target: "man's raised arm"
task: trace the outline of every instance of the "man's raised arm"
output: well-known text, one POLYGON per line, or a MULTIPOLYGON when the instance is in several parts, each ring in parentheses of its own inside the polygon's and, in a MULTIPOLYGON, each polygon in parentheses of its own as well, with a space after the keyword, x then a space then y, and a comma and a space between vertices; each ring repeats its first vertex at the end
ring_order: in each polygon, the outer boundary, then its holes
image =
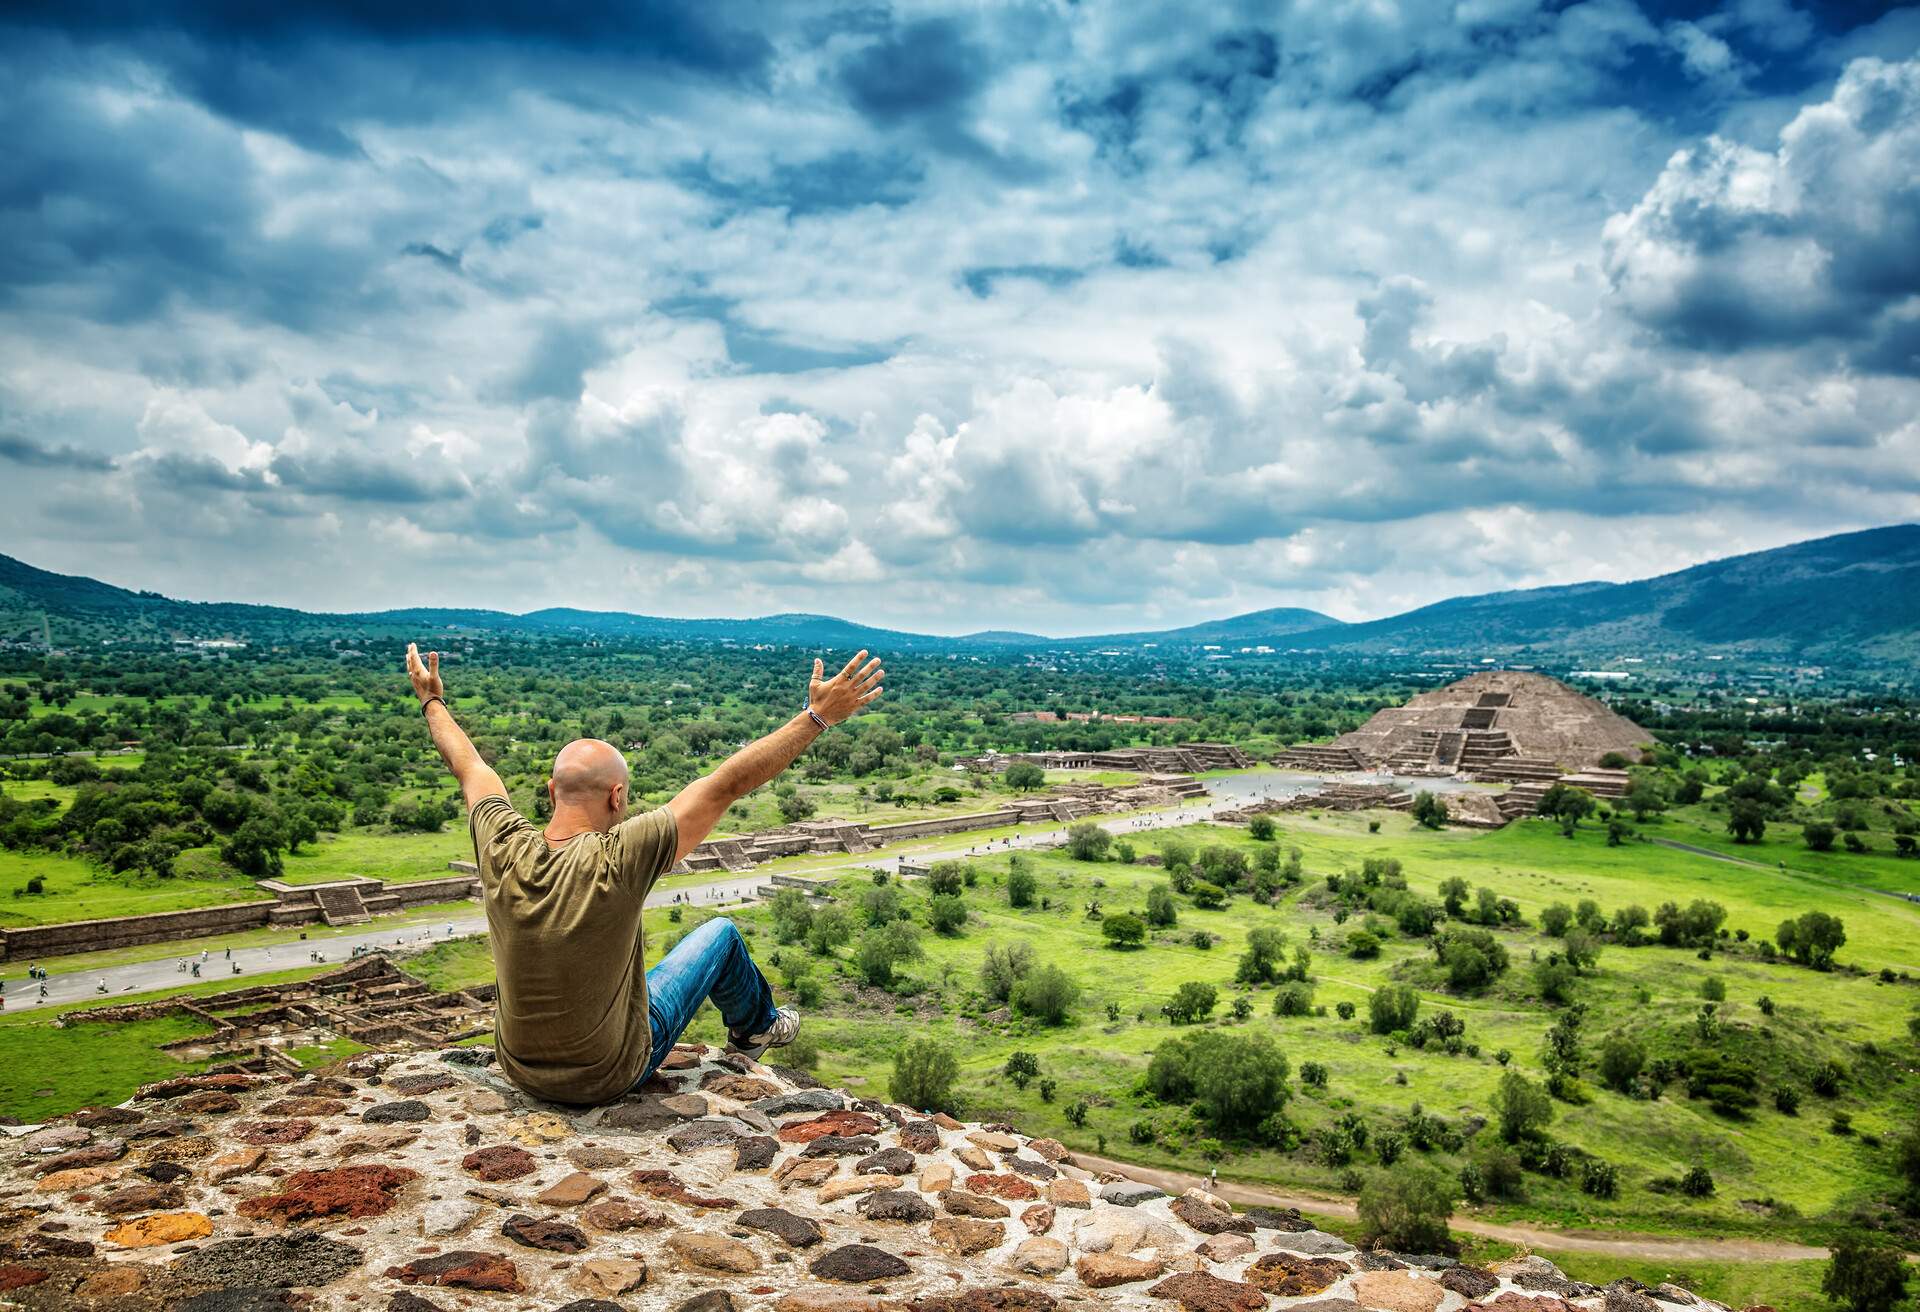
POLYGON ((491 796, 506 796, 504 785, 495 771, 485 763, 466 734, 454 720, 444 698, 444 687, 438 669, 438 652, 430 652, 424 663, 414 643, 409 643, 407 650, 407 671, 416 696, 420 698, 434 744, 459 784, 469 811, 482 799, 491 796))
POLYGON ((710 774, 692 782, 667 804, 675 818, 678 834, 676 861, 683 859, 710 833, 728 807, 782 772, 828 727, 841 722, 882 694, 883 671, 879 657, 867 661, 868 653, 862 649, 831 679, 823 679, 823 661, 815 659, 807 708, 778 729, 738 750, 710 774))

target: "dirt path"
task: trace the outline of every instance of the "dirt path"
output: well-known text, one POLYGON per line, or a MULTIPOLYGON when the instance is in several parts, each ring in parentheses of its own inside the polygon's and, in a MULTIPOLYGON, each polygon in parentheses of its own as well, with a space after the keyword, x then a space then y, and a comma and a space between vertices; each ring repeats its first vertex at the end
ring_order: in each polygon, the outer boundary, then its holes
MULTIPOLYGON (((1739 1262, 1819 1260, 1829 1255, 1825 1248, 1789 1243, 1758 1240, 1660 1237, 1637 1235, 1606 1235, 1456 1218, 1449 1223, 1456 1230, 1540 1250, 1605 1254, 1617 1257, 1678 1262, 1705 1260, 1739 1262)), ((1176 1194, 1196 1185, 1206 1187, 1217 1196, 1237 1204, 1288 1208, 1351 1220, 1358 1214, 1353 1200, 1291 1194, 1222 1180, 1208 1186, 1205 1177, 1137 1165, 1076 1151, 1072 1160, 1089 1169, 1113 1171, 1176 1194)))
POLYGON ((1842 890, 1875 894, 1912 904, 1916 899, 1906 894, 1838 879, 1795 867, 1769 864, 1735 856, 1708 848, 1666 838, 1652 837, 1648 840, 1657 845, 1684 852, 1769 873, 1806 880, 1842 890))

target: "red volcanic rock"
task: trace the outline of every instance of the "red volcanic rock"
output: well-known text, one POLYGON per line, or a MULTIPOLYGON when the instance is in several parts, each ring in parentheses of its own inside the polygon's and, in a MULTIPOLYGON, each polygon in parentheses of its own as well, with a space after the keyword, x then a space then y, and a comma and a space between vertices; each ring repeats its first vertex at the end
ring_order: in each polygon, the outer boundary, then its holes
POLYGON ((315 1127, 313 1122, 301 1119, 292 1119, 276 1122, 255 1122, 242 1124, 232 1131, 232 1136, 236 1141, 255 1146, 274 1146, 295 1143, 307 1138, 313 1131, 315 1127))
POLYGON ((231 1093, 222 1089, 206 1089, 187 1094, 174 1101, 169 1109, 183 1115, 213 1115, 229 1113, 238 1110, 240 1106, 239 1100, 231 1093))
POLYGON ((288 1177, 281 1192, 249 1199, 239 1205, 241 1215, 287 1222, 317 1216, 371 1217, 383 1214, 393 1206, 398 1189, 418 1177, 415 1171, 375 1164, 365 1164, 318 1171, 300 1171, 288 1177))
POLYGON ((46 1280, 50 1274, 41 1268, 9 1263, 0 1265, 0 1293, 35 1285, 46 1280))
POLYGON ((967 1191, 1014 1201, 1024 1201, 1038 1199, 1039 1192, 1035 1185, 1021 1176, 1010 1174, 977 1173, 968 1176, 964 1183, 967 1191))
POLYGON ((236 1073, 227 1073, 178 1077, 145 1086, 135 1096, 140 1099, 171 1099, 202 1090, 215 1089, 241 1091, 252 1088, 257 1082, 254 1076, 236 1073))
POLYGON ((876 1133, 880 1127, 879 1119, 865 1113, 849 1110, 828 1111, 810 1119, 785 1125, 778 1131, 778 1138, 787 1143, 808 1143, 828 1135, 850 1137, 876 1133))
MULTIPOLYGON (((258 1109, 258 1115, 272 1117, 321 1117, 339 1115, 347 1111, 347 1104, 339 1099, 315 1096, 299 1096, 279 1099, 258 1109)), ((209 1095, 196 1094, 174 1105, 184 1107, 186 1102, 209 1095)), ((217 1096, 232 1097, 215 1091, 209 1091, 217 1096)))
POLYGON ((516 1179, 534 1172, 538 1168, 535 1159, 524 1149, 511 1145, 483 1148, 469 1154, 461 1161, 463 1169, 490 1183, 516 1179))
POLYGON ((630 1178, 635 1186, 653 1197, 694 1207, 711 1209, 737 1208, 741 1205, 735 1200, 722 1197, 708 1197, 694 1194, 669 1171, 656 1169, 635 1171, 630 1178))
POLYGON ((390 1267, 385 1274, 406 1284, 423 1284, 492 1292, 519 1293, 524 1291, 513 1262, 493 1254, 472 1250, 457 1250, 452 1252, 421 1258, 401 1266, 390 1267))

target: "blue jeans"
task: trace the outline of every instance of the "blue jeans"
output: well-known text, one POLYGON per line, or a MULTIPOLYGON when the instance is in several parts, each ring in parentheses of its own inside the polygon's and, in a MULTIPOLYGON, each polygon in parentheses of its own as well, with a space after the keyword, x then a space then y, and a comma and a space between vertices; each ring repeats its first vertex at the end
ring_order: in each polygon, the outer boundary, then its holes
POLYGON ((712 999, 729 1031, 750 1035, 764 1031, 773 1024, 776 1016, 771 987, 750 956, 747 945, 732 920, 716 916, 690 932, 647 974, 652 1052, 639 1084, 650 1078, 706 1000, 712 999))

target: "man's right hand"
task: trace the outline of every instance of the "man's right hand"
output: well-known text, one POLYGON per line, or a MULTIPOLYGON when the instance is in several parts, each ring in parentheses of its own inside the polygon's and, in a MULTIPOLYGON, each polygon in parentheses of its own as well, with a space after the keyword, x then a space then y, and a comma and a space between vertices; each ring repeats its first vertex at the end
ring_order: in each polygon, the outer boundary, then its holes
POLYGON ((830 725, 841 723, 862 707, 881 696, 884 672, 879 658, 868 659, 868 652, 862 649, 832 679, 824 679, 824 663, 816 657, 809 692, 809 705, 816 714, 830 725))
POLYGON ((444 687, 439 672, 439 656, 437 651, 429 653, 427 660, 423 662, 415 643, 408 643, 406 658, 407 671, 416 697, 424 704, 429 698, 438 697, 444 699, 444 687))

